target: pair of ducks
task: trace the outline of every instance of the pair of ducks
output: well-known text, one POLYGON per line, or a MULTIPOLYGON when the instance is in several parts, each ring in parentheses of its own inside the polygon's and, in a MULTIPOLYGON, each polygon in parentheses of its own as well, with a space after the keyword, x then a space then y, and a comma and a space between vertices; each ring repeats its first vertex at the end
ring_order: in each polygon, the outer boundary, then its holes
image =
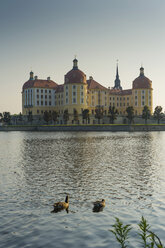
MULTIPOLYGON (((50 212, 58 212, 65 209, 68 213, 69 203, 69 196, 67 195, 65 199, 65 202, 60 202, 54 203, 54 209, 50 212)), ((103 211, 103 209, 105 206, 105 200, 103 199, 100 201, 93 202, 93 212, 98 212, 103 211)))

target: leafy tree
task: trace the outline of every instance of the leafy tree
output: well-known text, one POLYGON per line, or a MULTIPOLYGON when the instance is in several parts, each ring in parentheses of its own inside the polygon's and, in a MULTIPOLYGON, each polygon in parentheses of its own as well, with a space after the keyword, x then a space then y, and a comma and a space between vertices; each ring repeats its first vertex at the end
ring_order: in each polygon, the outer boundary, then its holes
POLYGON ((74 110, 74 121, 77 122, 78 122, 79 116, 78 117, 78 112, 75 108, 74 110))
POLYGON ((67 124, 67 123, 69 119, 69 114, 67 108, 65 111, 64 109, 63 119, 65 124, 67 124))
POLYGON ((100 124, 100 119, 104 118, 103 117, 104 111, 103 107, 99 105, 99 107, 98 105, 96 109, 95 110, 95 118, 98 119, 98 124, 100 124))
POLYGON ((150 117, 151 113, 149 108, 146 104, 143 109, 142 116, 143 119, 145 119, 145 124, 147 124, 147 121, 150 117))
POLYGON ((159 124, 161 119, 163 118, 162 106, 161 108, 161 106, 157 106, 154 111, 154 118, 157 119, 157 123, 159 124))
POLYGON ((9 124, 10 124, 11 118, 10 112, 3 112, 3 117, 2 118, 4 123, 9 124))
POLYGON ((0 122, 2 122, 3 116, 1 112, 0 115, 0 122))
POLYGON ((87 120, 89 120, 89 109, 84 109, 82 112, 83 121, 84 120, 86 120, 86 124, 87 124, 87 120))
POLYGON ((29 121, 32 125, 33 118, 32 111, 29 110, 27 118, 28 118, 28 123, 29 121))
POLYGON ((18 116, 18 120, 21 121, 23 120, 23 115, 22 117, 21 111, 18 116))
POLYGON ((52 118, 55 124, 57 122, 59 115, 57 111, 53 111, 52 114, 52 118))
POLYGON ((113 106, 114 107, 109 106, 109 110, 108 111, 109 115, 108 115, 110 119, 110 123, 113 124, 114 124, 114 120, 116 119, 118 114, 118 110, 113 106))
POLYGON ((126 111, 127 113, 127 117, 129 121, 130 125, 131 124, 134 118, 134 108, 132 106, 128 106, 130 107, 127 107, 126 111))
POLYGON ((47 111, 45 111, 43 115, 44 122, 45 120, 48 126, 49 121, 52 119, 51 113, 50 113, 47 111))

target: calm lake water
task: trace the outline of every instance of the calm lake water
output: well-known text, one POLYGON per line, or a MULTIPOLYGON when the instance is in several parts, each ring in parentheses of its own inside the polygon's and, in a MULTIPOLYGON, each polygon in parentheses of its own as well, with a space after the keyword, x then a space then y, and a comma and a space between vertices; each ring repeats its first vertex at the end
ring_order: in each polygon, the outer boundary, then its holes
POLYGON ((79 248, 83 247, 98 248, 115 248, 119 247, 113 235, 109 230, 115 222, 115 217, 119 217, 125 224, 131 224, 134 230, 130 232, 131 238, 131 243, 129 247, 140 247, 137 224, 143 215, 149 222, 164 244, 165 244, 165 132, 130 133, 90 132, 57 133, 53 132, 0 132, 0 247, 16 247, 49 247, 62 248, 66 247, 79 248), (69 212, 64 211, 57 213, 51 213, 53 202, 58 201, 64 201, 66 194, 70 195, 70 203, 69 212), (103 198, 107 201, 103 212, 96 213, 92 212, 92 202, 103 198))

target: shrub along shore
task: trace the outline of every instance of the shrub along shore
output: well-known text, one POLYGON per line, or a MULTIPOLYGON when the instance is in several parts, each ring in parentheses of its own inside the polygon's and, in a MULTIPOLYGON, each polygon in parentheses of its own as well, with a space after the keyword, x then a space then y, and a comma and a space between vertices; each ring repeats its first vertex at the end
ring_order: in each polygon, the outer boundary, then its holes
POLYGON ((153 131, 165 131, 165 124, 135 124, 131 125, 125 124, 98 124, 94 125, 10 125, 0 126, 0 131, 63 131, 105 131, 118 132, 116 131, 123 132, 130 132, 153 131))

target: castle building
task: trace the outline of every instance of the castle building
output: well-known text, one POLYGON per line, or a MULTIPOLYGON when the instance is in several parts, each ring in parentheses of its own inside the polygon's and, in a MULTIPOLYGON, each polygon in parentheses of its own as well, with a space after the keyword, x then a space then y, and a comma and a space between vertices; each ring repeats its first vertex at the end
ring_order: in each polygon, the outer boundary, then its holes
MULTIPOLYGON (((118 68, 118 64, 116 70, 116 78, 114 82, 114 87, 110 88, 110 87, 107 88, 97 82, 90 76, 87 81, 86 76, 78 67, 78 61, 75 57, 73 61, 73 68, 65 75, 64 84, 59 85, 48 77, 47 80, 39 79, 36 75, 34 78, 34 74, 31 70, 29 80, 24 83, 22 90, 22 114, 27 116, 30 110, 34 116, 42 116, 45 111, 52 113, 54 111, 58 112, 59 116, 59 123, 63 124, 63 113, 67 109, 70 117, 69 123, 73 123, 73 114, 75 109, 80 117, 84 109, 89 109, 89 113, 94 123, 95 115, 95 109, 99 107, 103 107, 105 116, 108 115, 109 106, 114 106, 118 111, 120 116, 126 116, 126 109, 129 105, 134 107, 135 115, 140 116, 145 105, 147 105, 152 113, 153 111, 153 92, 151 80, 144 76, 144 67, 140 67, 140 75, 133 81, 131 89, 123 90, 120 82, 118 68)), ((81 123, 82 119, 81 117, 79 123, 81 123)))

